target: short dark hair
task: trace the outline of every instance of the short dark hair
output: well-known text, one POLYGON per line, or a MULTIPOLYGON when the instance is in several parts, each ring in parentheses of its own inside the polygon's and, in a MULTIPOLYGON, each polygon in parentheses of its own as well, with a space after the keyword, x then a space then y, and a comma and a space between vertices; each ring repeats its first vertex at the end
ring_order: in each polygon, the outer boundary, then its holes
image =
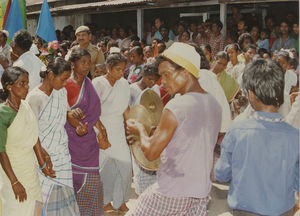
POLYGON ((266 28, 262 29, 261 32, 263 32, 268 35, 269 38, 270 36, 270 30, 266 28))
POLYGON ((117 65, 122 62, 128 63, 127 62, 127 61, 126 57, 119 53, 113 53, 109 55, 106 60, 105 64, 108 65, 109 65, 110 69, 111 68, 117 65))
POLYGON ((213 24, 216 24, 220 29, 220 31, 223 27, 223 23, 219 20, 215 20, 214 19, 213 24))
POLYGON ((228 54, 226 53, 228 52, 223 51, 219 51, 215 56, 216 61, 217 60, 219 59, 223 59, 227 60, 227 63, 230 59, 228 54))
POLYGON ((169 32, 169 29, 167 25, 166 24, 162 24, 159 28, 159 33, 163 28, 168 30, 169 32))
POLYGON ((78 47, 74 48, 73 48, 70 55, 69 61, 74 63, 80 59, 84 56, 89 56, 91 57, 90 53, 85 49, 78 47))
POLYGON ((9 67, 5 69, 3 73, 1 78, 1 82, 3 89, 0 89, 0 100, 4 101, 8 98, 9 94, 9 92, 7 88, 8 85, 13 85, 23 73, 29 75, 29 73, 24 69, 20 67, 15 67, 15 66, 13 67, 9 67))
POLYGON ((70 63, 65 60, 61 57, 56 57, 55 59, 48 64, 47 69, 48 70, 40 72, 40 74, 41 78, 45 78, 49 73, 49 72, 53 72, 54 76, 57 76, 64 73, 66 71, 71 71, 71 67, 70 63))
POLYGON ((33 42, 31 34, 27 31, 25 30, 21 30, 17 32, 16 32, 14 36, 12 41, 16 44, 15 45, 22 49, 24 51, 29 51, 31 47, 33 42))
POLYGON ((246 66, 242 77, 244 86, 246 90, 251 90, 262 103, 266 105, 272 105, 278 107, 283 104, 284 96, 284 76, 281 68, 275 62, 271 60, 267 60, 260 58, 251 62, 246 66))
POLYGON ((5 39, 7 40, 7 35, 4 31, 0 31, 0 36, 2 34, 5 39))
POLYGON ((130 53, 133 52, 135 52, 140 56, 144 57, 143 50, 140 46, 137 46, 133 47, 131 50, 130 48, 130 53))
POLYGON ((153 76, 160 77, 159 73, 158 72, 158 65, 155 63, 147 63, 149 64, 145 64, 143 68, 143 76, 153 76))

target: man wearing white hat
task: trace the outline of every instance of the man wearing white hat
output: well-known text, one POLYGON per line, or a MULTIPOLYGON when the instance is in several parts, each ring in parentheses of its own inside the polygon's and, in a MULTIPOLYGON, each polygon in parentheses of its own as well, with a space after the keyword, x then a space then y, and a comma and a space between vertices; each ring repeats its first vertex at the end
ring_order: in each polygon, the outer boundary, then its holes
POLYGON ((213 163, 213 153, 221 123, 221 108, 216 100, 201 87, 198 81, 200 64, 200 57, 194 47, 184 43, 174 42, 158 59, 158 66, 159 72, 162 78, 162 83, 166 89, 171 95, 178 93, 181 95, 168 102, 163 111, 160 123, 152 136, 148 136, 143 125, 132 119, 127 120, 127 132, 130 134, 136 134, 140 135, 141 148, 145 155, 150 160, 154 160, 161 156, 161 164, 157 174, 157 179, 158 183, 151 186, 141 195, 135 208, 130 210, 126 215, 129 216, 140 216, 185 215, 194 216, 207 215, 208 196, 211 188, 211 184, 210 175, 213 163))

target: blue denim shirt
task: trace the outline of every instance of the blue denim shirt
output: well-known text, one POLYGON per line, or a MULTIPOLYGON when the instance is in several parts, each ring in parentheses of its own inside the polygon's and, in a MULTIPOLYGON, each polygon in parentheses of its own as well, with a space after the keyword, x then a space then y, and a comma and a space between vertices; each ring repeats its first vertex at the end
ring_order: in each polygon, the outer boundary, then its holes
POLYGON ((294 48, 296 49, 296 40, 290 36, 285 40, 285 43, 283 47, 282 46, 282 41, 281 37, 275 40, 272 46, 271 51, 274 52, 276 50, 280 50, 281 48, 285 49, 289 49, 294 48))
MULTIPOLYGON (((285 122, 272 122, 251 118, 246 120, 238 122, 232 126, 225 136, 221 146, 221 155, 215 167, 215 175, 218 181, 223 182, 231 181, 228 196, 228 203, 231 208, 242 210, 264 215, 279 215, 293 208, 295 203, 293 189, 299 190, 299 131, 285 122)), ((279 113, 261 112, 256 112, 257 116, 273 119, 282 117, 279 113)))

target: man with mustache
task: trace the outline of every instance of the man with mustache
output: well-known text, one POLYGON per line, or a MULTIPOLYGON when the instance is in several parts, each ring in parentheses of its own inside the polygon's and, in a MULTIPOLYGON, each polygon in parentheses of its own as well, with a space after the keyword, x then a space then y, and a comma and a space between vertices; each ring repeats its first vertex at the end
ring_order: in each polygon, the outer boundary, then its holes
MULTIPOLYGON (((90 72, 88 76, 91 78, 93 78, 94 77, 95 65, 104 63, 105 60, 102 51, 92 44, 91 43, 92 35, 90 30, 89 27, 85 26, 81 26, 77 28, 75 33, 76 37, 76 41, 78 42, 78 45, 75 46, 71 49, 78 47, 86 49, 90 54, 91 56, 91 67, 90 72)), ((68 59, 68 56, 70 55, 67 55, 66 59, 68 59)))

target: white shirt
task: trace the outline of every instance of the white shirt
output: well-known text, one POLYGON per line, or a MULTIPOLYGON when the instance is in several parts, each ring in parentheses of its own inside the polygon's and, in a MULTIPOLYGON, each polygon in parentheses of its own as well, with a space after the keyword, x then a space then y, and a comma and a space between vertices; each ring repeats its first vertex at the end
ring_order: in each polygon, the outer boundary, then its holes
MULTIPOLYGON (((137 104, 140 104, 140 100, 142 95, 145 91, 149 89, 149 88, 147 88, 142 91, 140 88, 137 83, 132 83, 134 84, 130 84, 130 99, 129 106, 131 107, 137 104)), ((153 90, 160 98, 160 90, 158 85, 156 84, 151 88, 150 89, 153 90)))
POLYGON ((285 116, 285 121, 290 124, 294 127, 298 129, 300 129, 300 96, 298 95, 295 100, 295 101, 292 106, 290 111, 286 117, 285 116))
POLYGON ((230 108, 223 89, 217 80, 217 79, 216 75, 212 72, 208 70, 204 69, 200 69, 199 73, 199 77, 198 81, 201 87, 215 98, 221 107, 222 109, 222 119, 221 128, 220 132, 226 132, 232 122, 230 108))
POLYGON ((17 61, 14 62, 13 66, 17 66, 22 68, 26 70, 29 74, 29 91, 33 89, 34 87, 38 86, 41 82, 40 72, 46 70, 46 66, 41 61, 41 60, 30 51, 27 51, 20 56, 17 61))
POLYGON ((296 73, 291 70, 287 70, 285 74, 285 92, 288 96, 290 93, 290 89, 291 91, 292 86, 296 86, 297 84, 297 77, 296 73))

